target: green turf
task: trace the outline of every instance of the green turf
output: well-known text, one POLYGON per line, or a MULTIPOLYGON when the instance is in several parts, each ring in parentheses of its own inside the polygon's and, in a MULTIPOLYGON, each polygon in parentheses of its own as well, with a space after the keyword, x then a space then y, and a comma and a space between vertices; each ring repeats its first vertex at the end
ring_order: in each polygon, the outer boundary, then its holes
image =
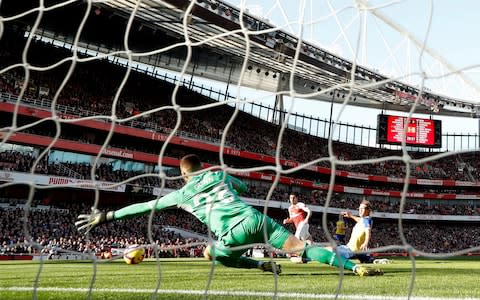
MULTIPOLYGON (((380 297, 397 297, 389 299, 406 299, 412 279, 412 263, 407 259, 394 259, 394 263, 387 265, 373 265, 384 270, 386 275, 379 277, 358 277, 347 271, 340 283, 337 269, 313 262, 306 264, 294 264, 287 260, 276 260, 282 264, 283 273, 276 279, 271 273, 264 273, 258 270, 247 270, 226 268, 222 266, 216 266, 210 279, 211 263, 200 259, 165 259, 158 264, 153 260, 144 262, 138 265, 127 265, 121 261, 97 263, 96 276, 93 281, 93 263, 85 261, 50 261, 40 265, 40 262, 8 261, 0 262, 0 299, 152 299, 153 292, 159 283, 159 291, 153 299, 202 299, 206 288, 211 292, 206 299, 272 299, 276 289, 281 299, 299 299, 318 298, 333 299, 337 291, 343 296, 355 296, 349 299, 369 299, 368 295, 380 297), (38 277, 38 288, 35 295, 32 288, 38 277), (94 287, 89 294, 91 283, 94 287), (307 294, 305 297, 294 293, 307 294), (177 291, 172 294, 169 290, 177 291)), ((480 261, 470 258, 464 259, 438 260, 416 259, 416 271, 412 296, 417 297, 456 298, 471 298, 480 299, 480 261)))

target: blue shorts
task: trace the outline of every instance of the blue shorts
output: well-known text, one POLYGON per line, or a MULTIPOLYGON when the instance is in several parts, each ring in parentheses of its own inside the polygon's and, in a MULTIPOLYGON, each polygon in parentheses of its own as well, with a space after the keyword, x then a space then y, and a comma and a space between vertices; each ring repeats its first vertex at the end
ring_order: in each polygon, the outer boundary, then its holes
POLYGON ((335 240, 336 240, 343 244, 345 243, 345 235, 337 234, 334 235, 335 240))
POLYGON ((368 254, 361 253, 363 254, 353 252, 348 246, 344 245, 339 245, 334 249, 334 253, 336 251, 342 258, 349 259, 356 259, 360 260, 360 263, 373 263, 374 257, 373 257, 368 254))
POLYGON ((348 246, 344 245, 338 245, 334 250, 334 252, 338 253, 341 257, 348 259, 354 256, 355 255, 354 253, 348 246))

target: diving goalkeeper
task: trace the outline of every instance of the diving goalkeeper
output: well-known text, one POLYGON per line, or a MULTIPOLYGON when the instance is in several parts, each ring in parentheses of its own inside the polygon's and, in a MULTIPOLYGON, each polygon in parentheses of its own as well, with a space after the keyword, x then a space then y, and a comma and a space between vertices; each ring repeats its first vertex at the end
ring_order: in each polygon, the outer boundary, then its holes
POLYGON ((357 275, 363 276, 380 275, 380 271, 360 266, 346 259, 339 259, 335 253, 319 246, 308 246, 275 221, 244 202, 237 194, 247 190, 246 185, 237 178, 227 175, 222 171, 209 171, 201 172, 201 163, 197 155, 187 155, 180 160, 180 171, 187 184, 182 188, 168 194, 159 199, 127 206, 118 210, 105 212, 94 211, 90 214, 83 214, 78 216, 79 220, 75 224, 79 230, 87 233, 97 226, 103 223, 135 217, 149 213, 153 208, 157 211, 169 208, 180 208, 192 214, 209 228, 218 239, 212 248, 211 244, 204 250, 204 256, 210 260, 214 259, 225 266, 237 268, 255 268, 279 274, 281 270, 280 266, 270 261, 259 261, 242 256, 246 249, 231 249, 255 243, 267 243, 278 249, 291 253, 296 253, 300 256, 323 263, 339 267, 343 264, 343 268, 353 271, 357 275))

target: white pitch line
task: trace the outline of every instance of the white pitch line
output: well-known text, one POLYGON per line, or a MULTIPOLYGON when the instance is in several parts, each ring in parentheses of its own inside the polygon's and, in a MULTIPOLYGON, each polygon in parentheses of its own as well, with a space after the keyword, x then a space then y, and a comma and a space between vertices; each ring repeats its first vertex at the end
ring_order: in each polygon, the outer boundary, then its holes
MULTIPOLYGON (((206 294, 210 295, 223 296, 244 296, 271 297, 276 296, 280 298, 311 299, 332 299, 355 300, 405 300, 407 296, 389 296, 367 295, 341 295, 337 296, 333 294, 320 294, 298 293, 292 293, 280 292, 275 294, 274 292, 259 292, 237 291, 225 291, 211 290, 206 294)), ((154 293, 156 290, 148 289, 96 288, 91 290, 92 292, 103 293, 101 292, 120 293, 154 293)), ((47 287, 40 287, 36 289, 39 292, 81 292, 85 293, 90 290, 87 288, 69 288, 47 287)), ((196 295, 205 295, 205 290, 165 290, 163 289, 155 292, 159 294, 173 294, 196 295)), ((456 298, 422 297, 412 297, 408 300, 480 300, 480 298, 456 298)), ((0 287, 0 291, 18 292, 25 291, 30 292, 34 290, 33 287, 0 287)))

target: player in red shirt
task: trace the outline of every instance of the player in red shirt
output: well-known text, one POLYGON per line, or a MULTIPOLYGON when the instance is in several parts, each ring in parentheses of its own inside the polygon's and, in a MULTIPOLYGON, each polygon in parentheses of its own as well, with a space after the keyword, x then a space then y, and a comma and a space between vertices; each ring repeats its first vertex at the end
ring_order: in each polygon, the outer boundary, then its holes
POLYGON ((292 192, 289 196, 290 205, 288 209, 289 213, 289 218, 283 220, 283 224, 294 223, 296 229, 295 236, 299 239, 308 243, 308 244, 312 244, 311 236, 309 232, 309 226, 308 222, 312 214, 311 210, 302 202, 298 202, 298 195, 296 192, 292 192))

